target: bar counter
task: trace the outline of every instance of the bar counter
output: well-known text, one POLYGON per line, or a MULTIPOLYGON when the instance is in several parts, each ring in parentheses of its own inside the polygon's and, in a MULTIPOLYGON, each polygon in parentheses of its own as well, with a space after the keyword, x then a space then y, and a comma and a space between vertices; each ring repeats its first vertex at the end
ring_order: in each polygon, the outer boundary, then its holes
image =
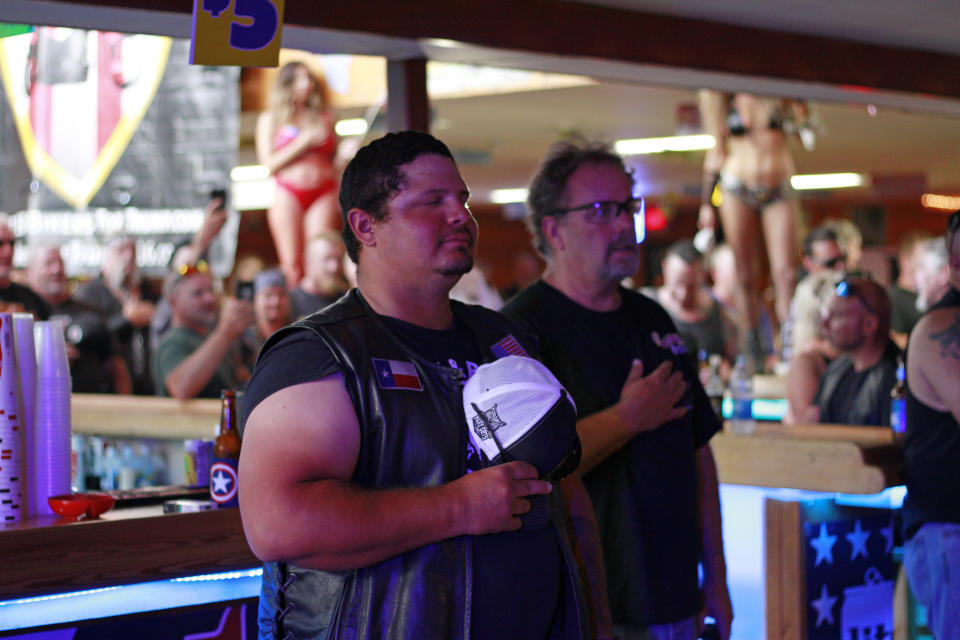
MULTIPOLYGON (((836 425, 788 425, 758 422, 752 435, 733 434, 726 430, 711 441, 721 483, 851 493, 876 493, 899 482, 902 450, 888 428, 836 425)), ((169 398, 88 394, 74 394, 72 398, 73 433, 117 437, 162 439, 213 438, 221 409, 219 401, 208 399, 181 401, 169 398)))
POLYGON ((820 424, 790 426, 758 422, 752 435, 731 434, 728 428, 711 439, 711 446, 717 465, 720 483, 858 494, 873 494, 900 483, 902 464, 902 444, 895 441, 890 428, 820 424))
POLYGON ((238 508, 212 511, 114 519, 117 514, 110 512, 100 519, 74 522, 67 522, 54 516, 43 516, 5 525, 0 530, 0 599, 28 597, 68 591, 75 591, 255 567, 260 563, 250 550, 244 537, 238 508))

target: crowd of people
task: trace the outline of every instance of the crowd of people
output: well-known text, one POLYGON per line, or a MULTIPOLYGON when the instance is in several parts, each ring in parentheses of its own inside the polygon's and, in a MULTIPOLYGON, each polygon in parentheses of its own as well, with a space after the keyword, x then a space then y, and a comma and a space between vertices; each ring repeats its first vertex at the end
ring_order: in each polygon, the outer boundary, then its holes
MULTIPOLYGON (((101 274, 72 288, 57 245, 33 244, 22 279, 13 277, 14 233, 0 220, 0 307, 63 321, 75 391, 217 398, 222 389, 245 389, 240 506, 250 547, 265 563, 259 625, 263 637, 317 637, 334 628, 354 637, 697 639, 708 617, 727 640, 733 619, 723 550, 716 466, 708 443, 723 425, 705 393, 697 363, 719 355, 723 377, 739 354, 746 352, 756 370, 786 373, 787 423, 890 424, 890 394, 903 361, 907 372, 907 571, 938 638, 948 638, 960 583, 942 573, 944 558, 960 560, 955 543, 960 529, 960 406, 953 388, 960 377, 960 211, 951 217, 946 238, 912 233, 898 245, 890 286, 857 267, 863 255, 861 234, 848 220, 827 220, 796 241, 799 220, 787 140, 808 117, 804 103, 703 92, 703 123, 719 140, 707 157, 701 223, 717 240, 704 246, 684 238, 664 250, 658 286, 632 288, 641 257, 633 225, 642 203, 625 162, 603 144, 574 139, 553 146, 531 180, 527 204, 532 250, 516 256, 516 284, 494 290, 475 261, 478 228, 468 206, 469 191, 447 146, 427 133, 391 133, 361 148, 341 173, 333 166, 336 144, 329 105, 316 79, 298 62, 280 71, 274 108, 258 123, 258 152, 277 179, 277 195, 268 215, 280 264, 239 270, 224 284, 211 275, 204 254, 225 221, 224 201, 212 199, 197 233, 174 252, 161 288, 139 274, 135 241, 123 235, 104 239, 101 274), (578 472, 554 482, 522 458, 495 465, 472 445, 458 390, 481 365, 509 355, 536 356, 576 406, 578 472), (764 302, 759 237, 767 247, 773 302, 764 302), (535 504, 546 504, 542 527, 522 520, 535 504)), ((506 426, 495 414, 483 421, 487 438, 506 426)))

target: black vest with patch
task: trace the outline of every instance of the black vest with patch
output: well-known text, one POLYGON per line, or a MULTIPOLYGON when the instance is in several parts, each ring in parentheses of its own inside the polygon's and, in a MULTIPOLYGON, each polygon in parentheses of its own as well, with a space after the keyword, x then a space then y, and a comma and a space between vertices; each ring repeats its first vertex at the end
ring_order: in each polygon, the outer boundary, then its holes
MULTIPOLYGON (((342 367, 344 382, 356 412, 361 432, 361 445, 352 483, 361 488, 434 487, 453 481, 466 473, 467 434, 462 406, 460 370, 429 362, 400 340, 369 307, 356 288, 332 306, 274 334, 263 347, 261 354, 290 332, 309 329, 322 338, 342 367), (422 390, 380 388, 372 358, 412 363, 422 390)), ((259 615, 260 638, 316 638, 465 639, 469 637, 472 590, 472 559, 470 535, 435 542, 364 568, 337 572, 313 570, 278 562, 265 563, 259 615)), ((451 301, 456 318, 469 328, 489 361, 497 359, 490 347, 510 334, 522 340, 521 331, 502 315, 482 307, 451 301)), ((553 491, 550 499, 554 528, 564 554, 568 589, 570 623, 586 637, 587 618, 573 555, 564 532, 560 491, 553 491)))

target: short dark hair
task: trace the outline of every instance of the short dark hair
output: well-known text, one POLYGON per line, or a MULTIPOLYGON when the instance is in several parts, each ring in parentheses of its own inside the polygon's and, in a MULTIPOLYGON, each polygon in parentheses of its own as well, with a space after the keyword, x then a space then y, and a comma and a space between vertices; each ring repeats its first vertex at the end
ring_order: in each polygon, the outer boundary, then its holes
POLYGON ((377 220, 382 220, 386 215, 386 205, 392 195, 403 187, 403 177, 400 167, 413 161, 421 155, 434 154, 453 159, 453 155, 445 144, 428 133, 409 130, 388 134, 359 149, 345 169, 342 177, 339 198, 343 222, 342 236, 348 254, 353 262, 357 263, 360 244, 350 227, 347 217, 350 209, 360 209, 370 214, 377 220))
POLYGON ((702 260, 703 256, 701 252, 697 249, 692 241, 688 239, 683 239, 672 244, 666 251, 663 258, 665 259, 672 255, 677 257, 685 263, 689 265, 702 260))
POLYGON ((804 241, 803 251, 805 256, 812 256, 812 247, 815 242, 827 241, 831 241, 839 244, 838 236, 834 230, 828 226, 824 225, 820 225, 811 230, 807 235, 804 241))
POLYGON ((555 143, 548 152, 530 183, 527 200, 528 215, 527 222, 536 249, 543 256, 549 256, 550 248, 542 233, 541 223, 544 217, 554 215, 564 207, 567 183, 572 174, 583 164, 608 164, 622 170, 633 186, 632 173, 626 167, 621 157, 611 151, 607 144, 576 138, 555 143))

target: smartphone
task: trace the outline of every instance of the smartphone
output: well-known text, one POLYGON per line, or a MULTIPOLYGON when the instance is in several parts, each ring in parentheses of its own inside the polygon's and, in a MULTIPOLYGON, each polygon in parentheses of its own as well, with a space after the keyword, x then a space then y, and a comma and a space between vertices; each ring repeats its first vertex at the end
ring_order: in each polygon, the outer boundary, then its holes
POLYGON ((254 283, 251 281, 238 281, 236 285, 236 299, 252 301, 254 294, 254 283))
POLYGON ((216 188, 210 191, 210 197, 211 200, 219 198, 221 200, 222 206, 225 208, 227 204, 227 192, 226 188, 216 188))

